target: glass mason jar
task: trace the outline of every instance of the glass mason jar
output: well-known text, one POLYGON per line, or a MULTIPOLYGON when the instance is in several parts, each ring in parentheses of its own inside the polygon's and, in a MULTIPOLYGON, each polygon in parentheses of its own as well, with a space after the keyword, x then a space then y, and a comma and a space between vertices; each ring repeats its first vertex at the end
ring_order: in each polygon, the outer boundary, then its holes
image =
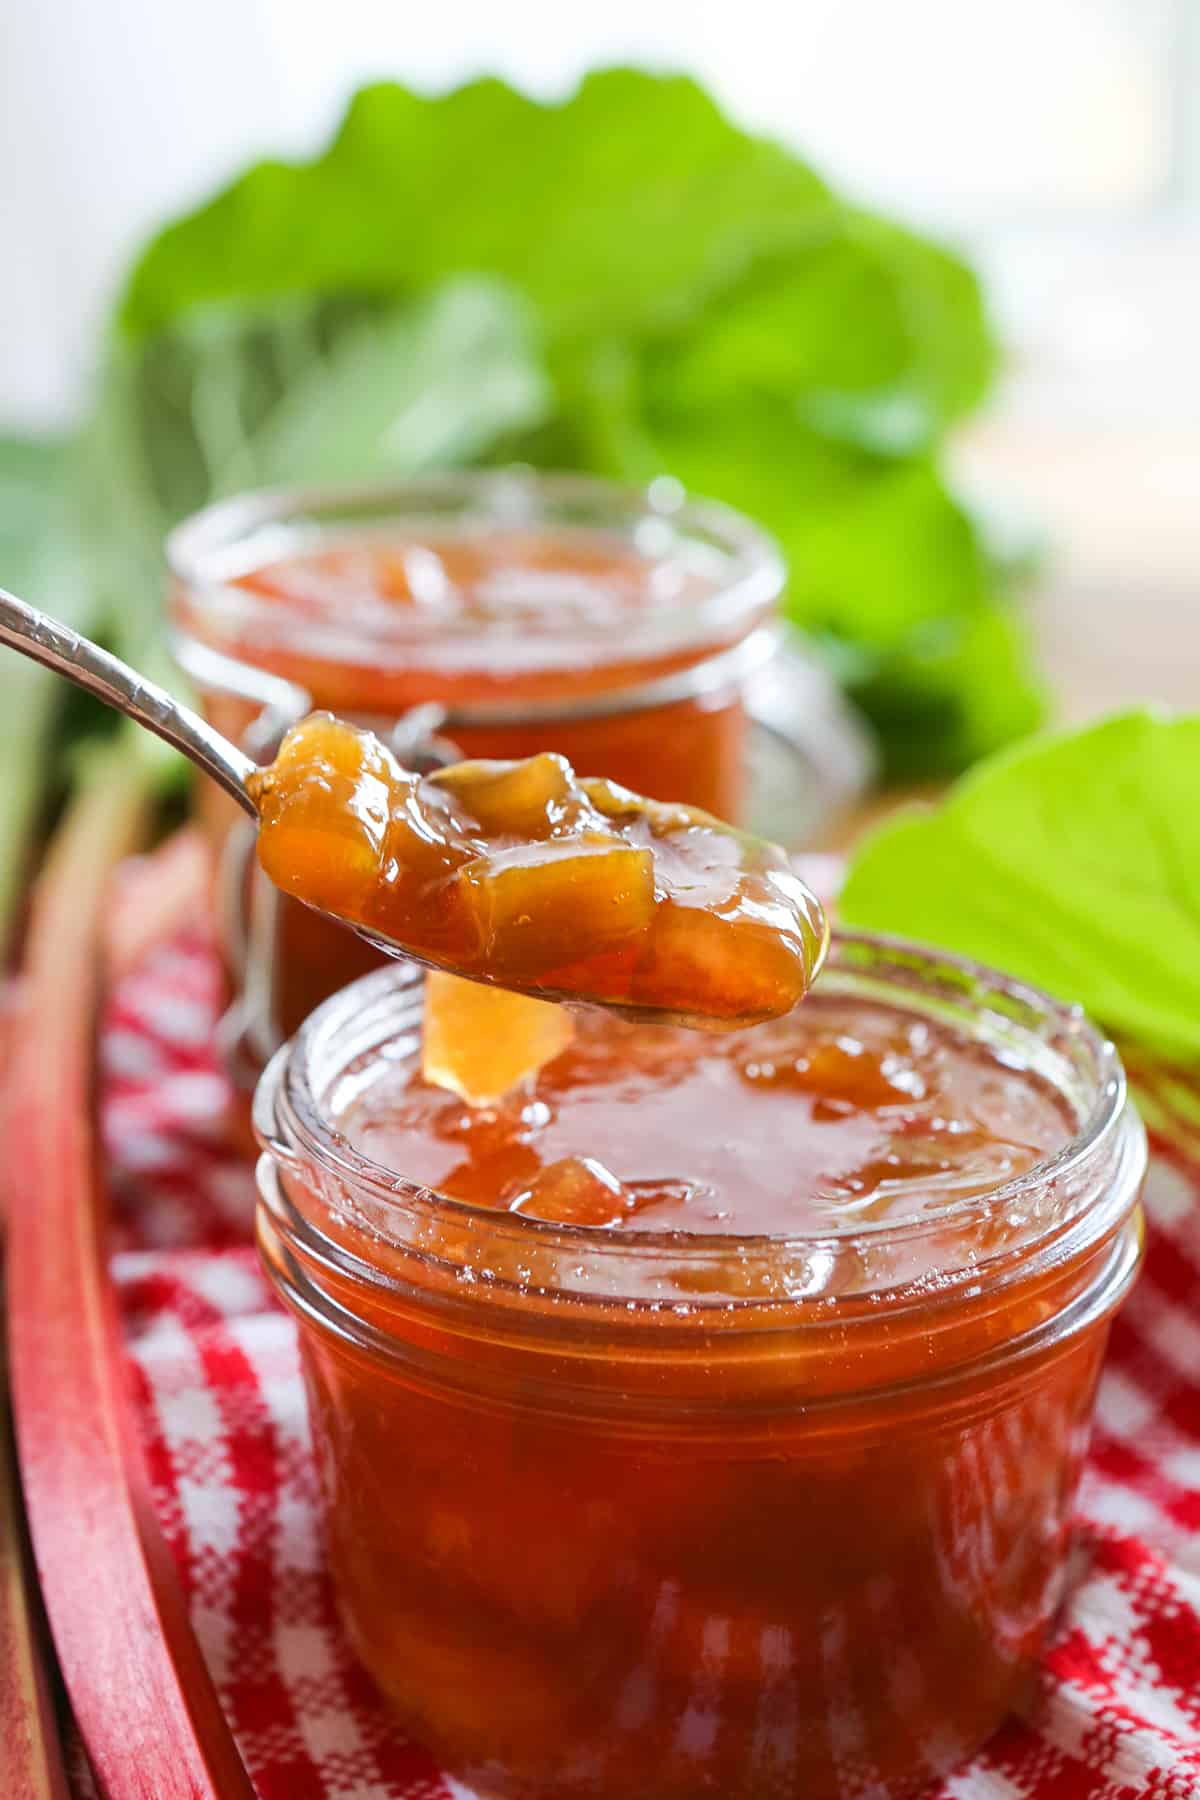
POLYGON ((377 972, 328 1002, 272 1062, 258 1087, 259 1241, 267 1270, 298 1323, 334 1580, 350 1640, 406 1727, 464 1781, 504 1800, 696 1800, 712 1794, 823 1800, 908 1793, 969 1752, 1024 1698, 1064 1591, 1075 1496, 1110 1319, 1137 1272, 1145 1140, 1115 1052, 1078 1013, 983 968, 895 940, 849 935, 836 939, 821 991, 957 1027, 1061 1094, 1075 1133, 1063 1149, 1015 1180, 918 1217, 813 1239, 587 1230, 450 1201, 359 1154, 336 1118, 384 1059, 401 1066, 419 1047, 421 979, 411 968, 377 972))
MULTIPOLYGON (((509 470, 440 476, 383 488, 279 491, 222 501, 183 524, 168 540, 175 651, 212 723, 255 756, 268 757, 286 725, 313 708, 329 708, 381 732, 411 765, 453 754, 506 758, 559 749, 586 775, 605 775, 657 798, 690 802, 738 822, 746 816, 748 762, 771 807, 771 835, 797 841, 818 816, 856 791, 868 771, 864 745, 825 675, 784 640, 776 612, 784 571, 773 542, 734 511, 686 498, 673 481, 631 490, 588 478, 509 470)), ((227 849, 217 906, 236 999, 230 1035, 258 1067, 315 1005, 379 959, 358 939, 277 895, 253 869, 252 828, 215 789, 200 797, 214 838, 227 849)))

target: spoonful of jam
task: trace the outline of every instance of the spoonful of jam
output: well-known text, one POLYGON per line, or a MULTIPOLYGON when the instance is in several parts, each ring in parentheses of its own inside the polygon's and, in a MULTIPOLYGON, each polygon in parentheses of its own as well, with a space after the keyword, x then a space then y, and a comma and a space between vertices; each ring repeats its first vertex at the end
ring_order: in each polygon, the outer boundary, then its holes
POLYGON ((409 772, 379 739, 328 714, 314 714, 288 732, 273 763, 263 768, 160 688, 75 632, 0 589, 0 642, 47 665, 165 739, 216 779, 259 823, 259 861, 281 890, 350 926, 381 950, 459 977, 537 998, 600 1004, 631 1015, 720 1029, 746 1025, 788 1012, 806 993, 824 958, 829 932, 819 903, 791 869, 784 853, 695 809, 646 800, 603 779, 580 779, 563 758, 549 752, 520 762, 461 762, 424 776, 409 772))
POLYGON ((828 933, 820 906, 779 850, 694 809, 647 800, 607 780, 579 778, 564 757, 548 752, 518 762, 464 761, 421 777, 404 769, 379 739, 328 714, 313 714, 288 733, 273 764, 247 780, 259 814, 258 859, 282 890, 355 926, 373 941, 455 974, 535 997, 600 1003, 635 1017, 667 1017, 677 1023, 733 1028, 785 1013, 802 998, 823 959, 828 933))

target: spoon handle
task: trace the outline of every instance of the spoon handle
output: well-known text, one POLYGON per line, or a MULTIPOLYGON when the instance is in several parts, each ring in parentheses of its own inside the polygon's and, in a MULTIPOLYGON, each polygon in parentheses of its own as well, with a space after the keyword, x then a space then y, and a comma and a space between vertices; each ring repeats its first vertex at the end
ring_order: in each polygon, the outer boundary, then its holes
POLYGON ((120 660, 60 622, 0 588, 0 643, 56 672, 166 741, 208 774, 254 817, 257 810, 245 786, 258 765, 191 710, 120 660))

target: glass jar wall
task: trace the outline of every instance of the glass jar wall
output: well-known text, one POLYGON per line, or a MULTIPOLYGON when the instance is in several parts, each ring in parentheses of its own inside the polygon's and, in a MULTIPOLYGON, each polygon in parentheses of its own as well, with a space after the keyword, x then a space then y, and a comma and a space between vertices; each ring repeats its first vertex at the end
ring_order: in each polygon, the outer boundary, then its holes
POLYGON ((260 1242, 268 1270, 298 1320, 334 1577, 351 1640, 408 1729, 468 1783, 505 1800, 694 1800, 715 1793, 817 1800, 913 1791, 979 1743, 1024 1696, 1065 1586, 1074 1498, 1109 1321, 1137 1269, 1144 1140, 1114 1052, 1076 1013, 975 966, 882 939, 841 938, 820 987, 842 1019, 886 1007, 908 1028, 950 1032, 1063 1108, 1062 1144, 1018 1173, 943 1204, 931 1189, 911 1211, 874 1220, 854 1212, 807 1234, 582 1229, 445 1197, 404 1168, 371 1159, 346 1119, 390 1103, 420 1045, 420 979, 410 971, 377 973, 325 1005, 272 1063, 259 1089, 260 1242))

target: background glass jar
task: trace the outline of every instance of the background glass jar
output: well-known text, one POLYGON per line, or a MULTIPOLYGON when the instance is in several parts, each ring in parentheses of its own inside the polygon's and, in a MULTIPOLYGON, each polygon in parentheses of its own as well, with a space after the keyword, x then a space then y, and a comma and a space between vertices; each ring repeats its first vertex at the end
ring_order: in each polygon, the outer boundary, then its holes
POLYGON ((1065 1586, 1073 1504, 1110 1317, 1137 1271, 1145 1142, 1114 1051, 1075 1010, 961 960, 878 938, 836 939, 822 990, 956 1026, 1056 1088, 1076 1129, 1067 1146, 1024 1176, 928 1215, 812 1239, 584 1231, 449 1201, 358 1154, 336 1125, 385 1058, 392 1069, 418 1052, 421 981, 410 969, 376 973, 323 1006, 265 1072, 255 1103, 261 1143, 259 1237, 268 1272, 298 1320, 334 1578, 350 1638, 407 1727, 464 1780, 506 1800, 693 1800, 714 1793, 815 1800, 910 1792, 974 1748, 1024 1696, 1065 1586))
MULTIPOLYGON (((211 721, 255 755, 268 755, 285 725, 314 707, 326 707, 377 728, 411 764, 454 748, 468 756, 514 757, 560 749, 583 774, 603 774, 655 797, 687 801, 737 821, 747 816, 749 763, 774 835, 797 842, 819 815, 855 792, 868 772, 864 745, 824 674, 785 642, 775 613, 784 573, 772 542, 733 511, 689 499, 669 480, 631 491, 588 478, 503 471, 440 477, 371 490, 299 490, 241 497, 210 508, 176 530, 168 545, 175 650, 211 721)), ((236 995, 237 1036, 260 1063, 317 1003, 376 960, 360 941, 275 895, 252 870, 251 832, 215 790, 201 798, 214 839, 230 847, 220 894, 223 935, 236 995)))

